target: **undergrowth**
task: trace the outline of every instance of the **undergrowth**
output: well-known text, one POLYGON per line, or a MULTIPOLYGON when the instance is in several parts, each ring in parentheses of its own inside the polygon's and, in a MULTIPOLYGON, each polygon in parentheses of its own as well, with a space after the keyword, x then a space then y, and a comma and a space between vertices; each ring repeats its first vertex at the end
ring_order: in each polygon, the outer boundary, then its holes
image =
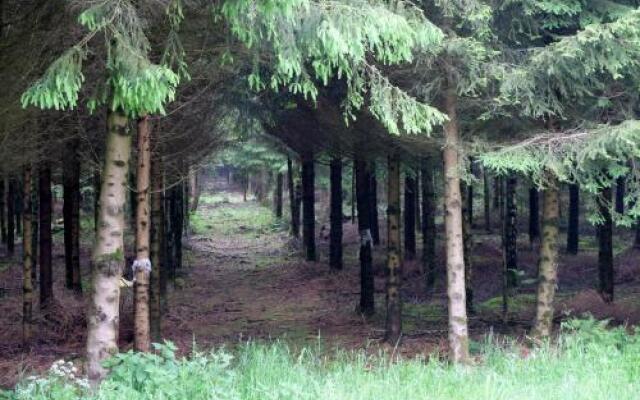
POLYGON ((248 343, 233 353, 222 348, 207 353, 195 350, 189 358, 177 358, 172 343, 157 345, 154 354, 123 353, 108 361, 112 373, 93 393, 74 377, 63 376, 54 371, 43 377, 24 380, 14 391, 5 393, 4 397, 15 400, 115 399, 324 399, 484 399, 488 400, 539 399, 637 399, 640 388, 640 342, 638 335, 629 333, 623 328, 607 329, 605 323, 590 318, 565 322, 558 340, 530 348, 518 343, 499 341, 491 336, 487 338, 476 357, 475 365, 462 367, 449 365, 435 357, 429 360, 417 359, 392 359, 388 354, 368 355, 364 352, 348 353, 339 351, 329 356, 326 351, 307 349, 295 352, 281 342, 269 344, 248 343))

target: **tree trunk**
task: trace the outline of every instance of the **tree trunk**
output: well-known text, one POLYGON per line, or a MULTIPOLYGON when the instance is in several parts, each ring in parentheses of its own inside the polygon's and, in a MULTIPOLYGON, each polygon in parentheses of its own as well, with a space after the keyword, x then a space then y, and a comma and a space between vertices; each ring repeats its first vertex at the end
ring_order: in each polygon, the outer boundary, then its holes
POLYGON ((508 286, 511 287, 515 286, 515 280, 513 279, 518 268, 517 239, 517 205, 516 196, 517 180, 516 176, 512 174, 507 177, 506 182, 505 211, 505 254, 506 266, 508 277, 508 286))
POLYGON ((615 209, 616 213, 623 214, 625 207, 624 200, 626 192, 626 184, 625 177, 621 177, 616 180, 615 204, 615 209))
POLYGON ((23 171, 23 209, 26 211, 22 213, 23 219, 23 307, 22 323, 23 333, 23 345, 27 346, 30 342, 33 332, 33 290, 34 286, 33 281, 33 268, 34 268, 32 248, 32 226, 31 219, 32 215, 30 211, 32 206, 31 201, 31 190, 32 186, 31 165, 26 165, 23 171))
POLYGON ((102 365, 102 361, 118 352, 117 341, 119 318, 120 279, 122 274, 124 261, 124 246, 123 235, 125 227, 125 218, 124 211, 126 202, 128 170, 131 151, 131 139, 126 116, 118 111, 109 113, 107 120, 107 129, 106 146, 100 198, 99 223, 93 252, 92 289, 88 314, 87 359, 87 372, 89 380, 95 384, 105 377, 107 371, 102 365))
POLYGON ((275 214, 276 218, 281 219, 283 215, 283 191, 284 177, 282 173, 278 172, 277 175, 276 180, 275 203, 275 214))
POLYGON ((7 243, 7 236, 6 213, 6 179, 2 179, 0 182, 0 234, 2 243, 7 243))
POLYGON ((542 240, 540 248, 537 297, 536 317, 534 322, 533 335, 540 338, 546 338, 550 336, 552 328, 554 309, 554 301, 557 282, 558 260, 558 245, 559 199, 559 193, 557 187, 557 181, 553 180, 543 193, 543 225, 542 240))
POLYGON ((164 204, 162 170, 159 157, 154 157, 151 163, 151 176, 152 182, 151 205, 151 245, 150 252, 152 269, 150 275, 149 300, 149 308, 150 330, 151 340, 155 342, 160 342, 161 338, 161 321, 163 305, 163 299, 166 299, 166 268, 163 264, 164 238, 164 204))
POLYGON ((369 316, 374 314, 375 310, 374 303, 374 279, 372 261, 372 243, 370 219, 370 209, 371 204, 370 199, 370 174, 367 162, 358 159, 355 161, 356 179, 356 191, 358 222, 358 226, 360 241, 360 248, 359 255, 361 288, 359 310, 362 314, 369 316))
POLYGON ((468 198, 473 192, 469 188, 470 185, 461 180, 462 211, 463 229, 464 257, 465 275, 466 306, 467 314, 474 314, 473 299, 472 272, 472 266, 471 257, 473 245, 472 226, 471 222, 472 214, 467 208, 472 205, 468 198))
POLYGON ((52 217, 51 171, 48 163, 44 162, 40 167, 39 176, 39 253, 40 277, 40 307, 45 308, 50 304, 53 298, 52 256, 52 233, 51 231, 52 217))
POLYGON ((7 200, 7 251, 8 255, 12 256, 15 251, 15 213, 16 193, 17 187, 15 178, 10 178, 8 183, 7 200))
MULTIPOLYGON (((474 206, 474 198, 473 181, 469 181, 471 182, 465 184, 466 190, 465 196, 466 198, 466 214, 465 218, 468 220, 469 228, 470 226, 469 233, 471 230, 474 226, 473 222, 474 212, 473 208, 474 206)), ((473 176, 473 162, 470 168, 470 172, 473 176)))
POLYGON ((300 234, 300 216, 299 197, 297 193, 297 189, 295 179, 294 181, 293 164, 291 158, 287 158, 287 171, 288 179, 289 199, 290 204, 291 224, 291 233, 293 237, 298 238, 300 234))
POLYGON ((613 302, 614 298, 614 277, 613 254, 613 226, 610 208, 612 193, 611 186, 601 190, 597 199, 598 209, 603 220, 602 224, 598 228, 598 238, 599 248, 598 257, 599 279, 599 292, 604 301, 608 303, 613 302))
POLYGON ((307 261, 316 261, 315 226, 315 182, 314 159, 313 154, 307 154, 303 157, 302 164, 302 189, 303 211, 303 240, 306 258, 307 261))
POLYGON ((421 175, 422 183, 422 226, 423 248, 422 261, 426 279, 426 288, 429 292, 433 287, 435 282, 436 262, 435 258, 436 236, 435 214, 436 206, 434 182, 433 169, 433 161, 429 157, 422 160, 422 171, 421 175))
POLYGON ((388 162, 388 190, 387 233, 388 241, 386 299, 386 307, 387 313, 386 317, 385 340, 391 344, 396 345, 401 338, 402 326, 401 312, 402 308, 402 304, 400 296, 401 272, 401 244, 400 221, 401 208, 400 197, 400 165, 399 158, 395 155, 390 155, 388 162))
POLYGON ((421 170, 417 168, 415 176, 415 202, 416 207, 415 214, 416 217, 415 222, 416 232, 422 232, 421 209, 421 170))
POLYGON ((445 185, 445 218, 446 242, 448 311, 449 323, 449 341, 451 360, 456 363, 466 363, 469 359, 467 318, 466 307, 465 275, 460 183, 459 171, 460 167, 458 151, 460 147, 457 114, 457 95, 454 84, 447 89, 445 96, 445 104, 449 120, 444 127, 445 145, 443 150, 445 185))
POLYGON ((38 272, 37 263, 39 259, 39 192, 39 181, 37 169, 31 168, 31 211, 31 231, 32 253, 33 266, 32 267, 32 281, 35 286, 38 281, 38 272))
POLYGON ((370 195, 371 201, 370 208, 371 216, 370 214, 371 233, 374 247, 380 244, 379 222, 378 205, 377 190, 378 192, 377 183, 376 170, 375 163, 371 162, 371 178, 370 195))
POLYGON ((540 239, 539 200, 539 193, 536 187, 530 187, 529 190, 529 240, 532 247, 535 240, 540 239))
POLYGON ((202 190, 202 185, 200 177, 200 170, 191 168, 189 174, 189 194, 191 199, 190 204, 189 211, 193 212, 197 211, 202 190))
POLYGON ((80 234, 80 163, 78 157, 78 143, 75 139, 67 148, 63 162, 63 210, 64 232, 65 262, 65 267, 66 287, 78 293, 82 293, 80 270, 79 238, 80 234))
POLYGON ((571 184, 569 187, 570 200, 569 209, 569 214, 567 238, 567 252, 570 254, 577 254, 579 249, 579 225, 580 189, 577 184, 571 184))
POLYGON ((174 187, 174 197, 175 201, 174 205, 174 209, 172 213, 173 220, 172 221, 172 232, 174 236, 173 241, 174 256, 173 260, 174 264, 174 269, 177 271, 182 269, 183 263, 182 244, 184 221, 184 192, 182 184, 179 184, 174 187))
POLYGON ((491 205, 490 180, 488 172, 484 167, 483 172, 484 210, 484 220, 485 230, 488 234, 492 232, 491 219, 491 205))
POLYGON ((173 234, 175 216, 174 215, 176 206, 175 191, 173 187, 166 190, 165 203, 165 227, 164 231, 165 235, 165 264, 167 272, 167 281, 175 282, 175 277, 176 273, 175 264, 174 237, 174 232, 173 234))
POLYGON ((330 188, 331 192, 330 205, 330 267, 335 270, 339 270, 343 268, 342 240, 343 236, 343 231, 342 222, 343 216, 342 207, 343 203, 342 182, 342 160, 339 158, 332 158, 330 166, 330 188))
POLYGON ((22 183, 19 179, 16 182, 15 213, 15 231, 17 236, 22 236, 22 216, 23 210, 22 187, 22 183))
POLYGON ((404 209, 404 233, 405 241, 404 245, 405 253, 405 259, 410 260, 415 259, 416 251, 416 234, 415 219, 416 221, 415 213, 416 209, 415 202, 416 197, 415 194, 416 190, 415 177, 412 172, 407 172, 405 178, 404 209))
POLYGON ((99 213, 99 205, 101 182, 100 172, 97 168, 93 174, 93 186, 94 194, 93 192, 94 199, 93 197, 94 223, 94 230, 97 234, 98 229, 99 213))
POLYGON ((150 275, 152 268, 150 257, 150 203, 151 153, 151 129, 148 115, 138 119, 137 129, 138 127, 136 186, 137 199, 136 204, 136 229, 135 238, 136 258, 132 266, 135 282, 134 290, 135 312, 134 346, 137 351, 146 352, 150 351, 150 316, 149 293, 150 275))
POLYGON ((356 207, 356 172, 355 159, 352 165, 351 193, 351 223, 354 224, 356 223, 356 212, 357 214, 356 207))
POLYGON ((501 210, 503 203, 502 205, 503 200, 502 196, 503 178, 500 176, 498 176, 494 178, 494 187, 493 206, 494 210, 501 210))

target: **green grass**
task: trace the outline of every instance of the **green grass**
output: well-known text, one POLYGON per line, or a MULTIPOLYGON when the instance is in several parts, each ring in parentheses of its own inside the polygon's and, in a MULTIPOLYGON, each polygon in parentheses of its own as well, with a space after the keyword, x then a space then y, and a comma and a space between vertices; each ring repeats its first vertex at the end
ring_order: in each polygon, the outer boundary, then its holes
POLYGON ((261 234, 282 229, 284 222, 276 219, 271 210, 256 203, 253 202, 244 204, 242 207, 229 207, 201 208, 190 216, 190 223, 194 233, 202 235, 211 234, 221 235, 244 234, 250 235, 261 234))
POLYGON ((190 358, 176 358, 172 344, 161 346, 155 355, 129 353, 120 355, 111 361, 112 373, 93 394, 78 385, 74 379, 60 377, 59 371, 43 378, 26 380, 13 392, 7 392, 5 396, 12 399, 50 400, 83 398, 90 399, 174 399, 178 400, 217 399, 234 399, 257 400, 268 399, 391 400, 422 399, 459 400, 463 399, 484 400, 568 400, 637 399, 640 388, 640 337, 626 333, 622 328, 607 330, 598 322, 590 319, 573 321, 565 326, 564 333, 555 345, 546 344, 530 349, 515 343, 507 344, 488 338, 475 358, 475 365, 463 367, 448 365, 434 357, 428 361, 417 359, 391 361, 389 354, 368 355, 364 352, 351 353, 338 351, 329 355, 319 345, 296 352, 281 342, 269 344, 249 343, 232 352, 222 349, 206 353, 195 352, 190 358))

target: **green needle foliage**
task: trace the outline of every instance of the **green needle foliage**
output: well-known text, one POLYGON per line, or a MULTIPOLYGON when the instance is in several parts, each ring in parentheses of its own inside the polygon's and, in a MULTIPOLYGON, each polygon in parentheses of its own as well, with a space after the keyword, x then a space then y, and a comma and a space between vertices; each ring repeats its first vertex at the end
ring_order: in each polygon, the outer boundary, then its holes
MULTIPOLYGON (((92 5, 79 15, 78 22, 89 31, 80 42, 68 50, 50 66, 42 78, 29 88, 22 96, 23 107, 32 105, 45 109, 71 109, 77 107, 80 90, 85 79, 82 70, 89 51, 89 42, 101 33, 105 41, 107 78, 98 91, 100 94, 89 99, 88 105, 91 110, 104 103, 112 110, 119 109, 133 117, 153 113, 165 113, 164 104, 174 99, 179 76, 166 66, 153 64, 149 59, 150 45, 136 10, 130 2, 122 0, 105 0, 92 5)), ((181 8, 172 2, 168 10, 173 25, 177 24, 181 19, 181 8)), ((174 41, 172 46, 176 50, 181 50, 174 41)))
POLYGON ((413 61, 415 51, 436 51, 443 38, 442 32, 427 20, 420 9, 405 1, 388 2, 379 0, 331 1, 295 0, 273 0, 269 1, 238 0, 223 2, 218 12, 228 23, 234 35, 250 49, 267 53, 270 61, 267 73, 257 63, 248 83, 255 90, 270 88, 277 91, 282 88, 315 100, 318 94, 318 84, 327 85, 333 79, 344 79, 348 88, 344 107, 346 120, 355 118, 355 112, 364 106, 368 98, 370 110, 393 134, 406 133, 430 132, 434 126, 444 122, 446 117, 436 109, 417 101, 387 80, 373 63, 392 65, 413 61))

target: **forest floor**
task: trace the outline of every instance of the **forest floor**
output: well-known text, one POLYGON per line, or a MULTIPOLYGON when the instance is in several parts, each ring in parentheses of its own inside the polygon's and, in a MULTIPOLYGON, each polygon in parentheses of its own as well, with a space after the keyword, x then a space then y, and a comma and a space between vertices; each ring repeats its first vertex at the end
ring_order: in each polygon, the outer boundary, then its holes
MULTIPOLYGON (((319 263, 301 262, 300 245, 286 232, 286 223, 275 219, 270 209, 253 201, 244 202, 240 193, 217 180, 205 189, 197 212, 191 217, 191 231, 184 243, 184 265, 170 291, 162 327, 163 337, 173 342, 186 354, 196 343, 199 349, 222 346, 233 347, 250 339, 257 341, 282 340, 294 348, 321 343, 323 348, 360 349, 376 352, 383 346, 385 241, 374 250, 374 267, 376 274, 376 316, 366 319, 354 312, 359 296, 358 239, 356 225, 344 222, 345 268, 337 273, 328 268, 328 236, 325 205, 319 200, 318 249, 319 263)), ((55 235, 54 264, 56 306, 46 313, 36 313, 37 338, 29 350, 21 349, 21 270, 18 256, 0 260, 0 387, 11 387, 22 375, 47 369, 54 360, 81 358, 84 350, 85 330, 83 300, 63 290, 64 262, 61 233, 55 235)), ((585 236, 578 256, 561 254, 557 320, 589 312, 597 318, 610 318, 617 324, 640 322, 640 265, 636 262, 640 252, 627 248, 629 232, 620 232, 616 239, 616 303, 605 305, 593 289, 597 281, 597 253, 593 239, 585 236)), ((523 234, 519 249, 521 285, 512 291, 506 324, 502 317, 500 244, 498 236, 476 229, 473 258, 476 313, 469 318, 473 344, 479 344, 487 332, 522 337, 528 329, 534 314, 536 253, 523 234)), ((406 261, 402 294, 404 301, 403 317, 404 337, 395 352, 406 356, 445 354, 447 321, 444 267, 439 270, 435 289, 427 293, 424 287, 424 275, 419 261, 406 261)), ((132 347, 132 293, 125 291, 122 298, 120 346, 124 351, 132 347)), ((88 260, 91 242, 83 239, 82 259, 88 260)), ((443 247, 439 241, 438 264, 443 266, 443 247)), ((381 235, 384 239, 384 222, 381 218, 381 235)), ((82 267, 88 271, 86 260, 82 267)))

